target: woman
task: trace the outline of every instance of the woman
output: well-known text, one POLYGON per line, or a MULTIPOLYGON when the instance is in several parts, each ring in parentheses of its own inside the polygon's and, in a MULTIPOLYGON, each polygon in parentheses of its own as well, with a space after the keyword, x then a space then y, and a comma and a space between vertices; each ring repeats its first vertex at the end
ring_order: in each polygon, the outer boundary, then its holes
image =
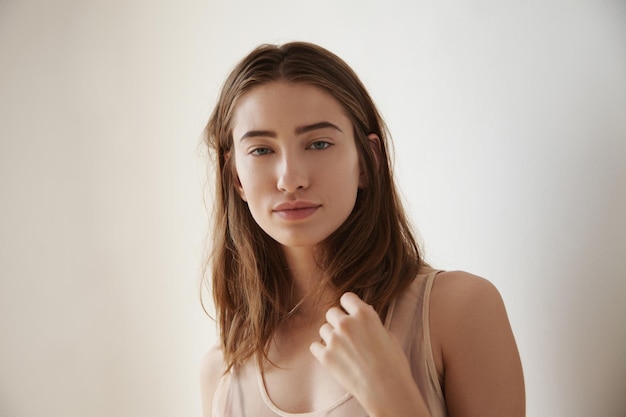
POLYGON ((523 375, 517 349, 500 295, 488 281, 466 273, 437 271, 429 267, 422 259, 396 191, 388 157, 387 130, 374 104, 354 72, 339 58, 323 48, 308 43, 291 43, 280 46, 263 45, 250 53, 229 75, 207 127, 207 144, 216 161, 215 227, 210 269, 221 342, 206 355, 202 365, 202 393, 204 417, 269 416, 303 414, 310 416, 524 416, 523 375))

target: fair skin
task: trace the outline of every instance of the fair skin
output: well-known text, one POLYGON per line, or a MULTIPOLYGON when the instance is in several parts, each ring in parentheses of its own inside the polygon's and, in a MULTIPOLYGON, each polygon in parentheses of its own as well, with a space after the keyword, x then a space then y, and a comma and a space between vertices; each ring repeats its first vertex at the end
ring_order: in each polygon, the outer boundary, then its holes
POLYGON ((316 88, 308 85, 297 85, 282 83, 273 83, 257 87, 239 100, 233 123, 234 156, 239 182, 238 190, 242 199, 247 202, 252 216, 262 229, 283 246, 290 256, 304 257, 303 261, 308 261, 315 245, 325 239, 346 220, 355 204, 357 191, 361 183, 358 155, 352 134, 352 124, 336 101, 316 88))
MULTIPOLYGON (((375 311, 352 293, 345 293, 340 300, 340 306, 330 306, 306 298, 322 274, 314 259, 316 245, 320 243, 343 223, 353 208, 358 188, 366 186, 360 167, 350 121, 337 101, 324 91, 309 85, 278 82, 256 87, 241 98, 237 105, 233 122, 233 155, 239 180, 238 193, 246 201, 255 220, 272 237, 282 245, 294 282, 294 302, 304 299, 296 313, 277 330, 267 354, 276 367, 265 364, 263 371, 269 396, 278 407, 291 413, 301 413, 323 408, 348 391, 356 398, 370 416, 430 416, 411 376, 408 363, 397 341, 384 327, 375 311)), ((461 272, 441 272, 432 289, 430 309, 431 337, 436 367, 442 379, 449 415, 453 417, 494 416, 524 416, 524 393, 522 371, 515 343, 500 295, 486 280, 461 272)), ((202 392, 204 417, 211 416, 213 395, 224 369, 220 349, 213 349, 205 357, 202 367, 202 392)), ((369 135, 372 144, 376 149, 378 137, 369 135)), ((332 299, 330 290, 325 298, 332 299)))

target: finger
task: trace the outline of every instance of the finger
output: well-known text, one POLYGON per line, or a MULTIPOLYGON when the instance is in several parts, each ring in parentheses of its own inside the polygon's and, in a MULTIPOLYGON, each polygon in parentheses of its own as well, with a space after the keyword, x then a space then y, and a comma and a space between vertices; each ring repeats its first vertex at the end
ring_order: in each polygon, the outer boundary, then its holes
POLYGON ((320 327, 319 332, 319 334, 324 344, 328 345, 328 343, 333 333, 333 328, 329 323, 325 323, 320 327))
POLYGON ((350 315, 355 314, 359 309, 369 305, 364 302, 354 293, 350 292, 346 292, 341 296, 340 300, 340 304, 343 309, 350 315))
POLYGON ((324 355, 325 346, 320 341, 316 341, 312 343, 311 344, 309 348, 309 349, 312 354, 318 361, 322 362, 324 355))
POLYGON ((346 312, 345 312, 339 307, 331 307, 327 312, 325 316, 326 320, 331 326, 337 328, 341 320, 347 316, 346 312))
POLYGON ((316 359, 319 363, 326 367, 331 366, 332 362, 336 362, 336 355, 333 355, 332 350, 327 347, 322 340, 318 340, 310 344, 309 349, 311 353, 316 359))

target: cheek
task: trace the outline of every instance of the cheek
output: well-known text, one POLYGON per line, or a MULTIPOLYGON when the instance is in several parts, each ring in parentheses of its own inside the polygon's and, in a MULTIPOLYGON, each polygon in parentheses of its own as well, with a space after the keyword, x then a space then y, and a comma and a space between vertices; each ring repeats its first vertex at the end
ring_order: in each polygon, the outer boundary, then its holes
POLYGON ((270 174, 259 169, 259 167, 255 167, 240 163, 235 171, 234 185, 238 193, 242 199, 249 204, 251 210, 253 210, 254 206, 259 203, 259 199, 267 195, 268 187, 268 178, 270 178, 270 174))
POLYGON ((345 178, 350 181, 350 187, 355 186, 360 189, 364 177, 358 155, 354 154, 356 155, 351 155, 349 163, 345 163, 340 165, 342 168, 342 172, 338 176, 345 178))

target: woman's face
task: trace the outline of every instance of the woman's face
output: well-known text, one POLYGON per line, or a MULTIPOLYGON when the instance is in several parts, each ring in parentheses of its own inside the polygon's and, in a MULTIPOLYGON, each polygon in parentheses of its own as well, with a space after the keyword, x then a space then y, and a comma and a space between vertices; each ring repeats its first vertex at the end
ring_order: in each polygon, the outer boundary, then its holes
POLYGON ((238 191, 242 199, 247 202, 252 216, 263 230, 282 245, 290 247, 311 247, 321 242, 331 234, 347 219, 354 207, 358 189, 363 184, 352 124, 339 102, 323 90, 312 85, 283 82, 272 82, 254 88, 241 97, 234 112, 233 125, 233 155, 239 182, 238 191))

